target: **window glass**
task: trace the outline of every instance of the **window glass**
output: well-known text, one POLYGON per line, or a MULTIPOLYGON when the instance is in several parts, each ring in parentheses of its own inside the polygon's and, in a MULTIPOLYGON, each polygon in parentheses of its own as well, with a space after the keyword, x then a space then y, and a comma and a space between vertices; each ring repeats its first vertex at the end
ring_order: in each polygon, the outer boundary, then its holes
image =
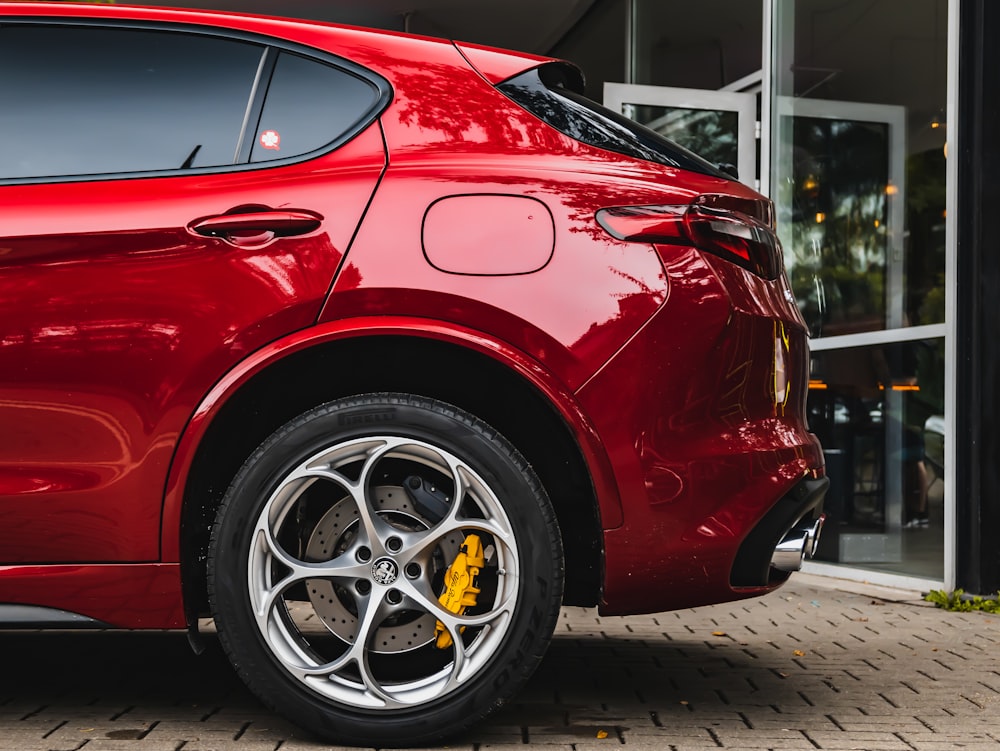
POLYGON ((270 83, 251 152, 251 162, 257 162, 299 156, 327 146, 352 129, 370 114, 379 97, 379 92, 372 84, 346 71, 284 51, 278 58, 270 83))
POLYGON ((584 14, 546 54, 552 57, 572 61, 586 73, 584 96, 595 101, 602 101, 604 82, 623 82, 628 80, 626 69, 626 51, 628 6, 632 0, 599 0, 592 3, 584 14))
POLYGON ((947 40, 947 0, 779 0, 774 13, 776 49, 773 113, 773 198, 791 283, 814 337, 944 323, 945 251, 947 40))
POLYGON ((824 506, 827 522, 820 540, 818 559, 937 579, 943 577, 944 513, 944 338, 938 338, 813 352, 809 396, 809 423, 822 442, 830 485, 824 506))
POLYGON ((100 174, 207 167, 233 163, 262 48, 252 44, 195 35, 155 31, 58 26, 11 26, 0 29, 0 107, 0 179, 100 174))
POLYGON ((774 46, 771 111, 771 188, 791 286, 813 337, 813 381, 810 387, 810 424, 822 441, 831 484, 826 503, 829 518, 821 540, 821 560, 940 580, 945 572, 944 478, 945 367, 946 228, 953 218, 946 216, 947 175, 948 11, 948 0, 773 0, 771 18, 774 46))
POLYGON ((843 335, 885 328, 891 302, 888 281, 890 269, 892 234, 884 229, 890 225, 889 203, 893 196, 885 191, 891 180, 889 173, 890 125, 885 122, 869 122, 833 117, 809 117, 799 115, 787 122, 796 145, 791 163, 792 181, 785 183, 781 196, 790 196, 790 214, 786 213, 790 241, 786 246, 789 275, 798 300, 814 337, 843 335))
POLYGON ((664 86, 718 90, 762 69, 761 45, 763 17, 763 3, 744 0, 699 0, 681 5, 660 0, 634 0, 632 49, 634 70, 632 83, 664 86))

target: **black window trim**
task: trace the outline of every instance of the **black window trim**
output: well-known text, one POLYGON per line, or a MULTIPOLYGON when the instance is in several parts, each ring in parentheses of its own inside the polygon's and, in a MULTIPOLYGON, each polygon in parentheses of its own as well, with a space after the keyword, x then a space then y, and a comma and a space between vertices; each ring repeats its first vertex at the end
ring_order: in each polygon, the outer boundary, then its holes
POLYGON ((309 161, 332 153, 352 140, 375 122, 393 99, 393 89, 388 81, 373 71, 349 60, 317 48, 266 35, 220 27, 177 22, 122 20, 111 18, 74 18, 43 16, 0 17, 0 29, 18 26, 41 26, 90 27, 192 34, 219 39, 245 42, 261 46, 263 53, 248 103, 238 146, 239 161, 233 164, 184 169, 137 171, 75 175, 14 178, 0 178, 0 187, 11 185, 51 184, 161 178, 180 178, 202 175, 226 174, 271 169, 309 161), (278 56, 283 50, 336 68, 371 85, 377 93, 375 101, 353 126, 328 144, 307 153, 263 162, 248 162, 255 137, 249 126, 258 120, 262 111, 265 97, 278 56))

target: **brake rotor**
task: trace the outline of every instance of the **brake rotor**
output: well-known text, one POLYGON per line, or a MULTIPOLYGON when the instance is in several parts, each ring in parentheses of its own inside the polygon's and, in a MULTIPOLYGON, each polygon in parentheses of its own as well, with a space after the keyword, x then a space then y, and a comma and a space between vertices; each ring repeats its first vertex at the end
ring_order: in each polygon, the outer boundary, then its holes
MULTIPOLYGON (((348 548, 355 538, 359 521, 356 503, 349 495, 332 505, 315 526, 306 546, 306 561, 331 560, 348 548)), ((308 596, 315 612, 329 631, 347 643, 353 643, 359 631, 353 596, 341 586, 325 579, 306 580, 308 596)), ((377 653, 396 653, 418 649, 435 640, 436 617, 426 612, 411 609, 392 616, 375 631, 371 650, 377 653)), ((382 519, 403 532, 426 531, 431 525, 414 509, 406 492, 400 486, 379 486, 374 489, 375 510, 382 519)), ((443 571, 457 555, 464 537, 460 531, 454 531, 439 539, 434 556, 437 566, 443 571)), ((436 571, 425 571, 420 575, 432 577, 436 571)))

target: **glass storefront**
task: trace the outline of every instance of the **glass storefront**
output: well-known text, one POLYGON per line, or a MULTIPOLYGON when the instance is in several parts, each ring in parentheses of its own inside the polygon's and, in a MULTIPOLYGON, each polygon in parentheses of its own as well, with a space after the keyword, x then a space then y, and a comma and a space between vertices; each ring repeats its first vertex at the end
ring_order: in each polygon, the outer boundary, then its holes
POLYGON ((658 0, 633 0, 632 11, 633 30, 630 83, 712 90, 720 89, 761 71, 762 7, 760 3, 746 0, 703 0, 681 3, 658 0))
POLYGON ((574 26, 571 32, 567 34, 550 50, 545 51, 552 56, 572 61, 584 71, 586 85, 585 94, 596 101, 601 101, 603 82, 623 80, 627 55, 628 23, 628 0, 599 0, 574 26))
POLYGON ((947 0, 772 0, 771 192, 792 286, 814 341, 809 406, 811 425, 823 441, 831 483, 828 524, 818 559, 873 570, 943 581, 945 527, 944 490, 946 215, 947 0))
POLYGON ((792 287, 811 334, 813 354, 809 406, 811 424, 824 443, 831 480, 828 524, 818 558, 825 563, 892 577, 917 577, 941 583, 947 579, 945 454, 948 230, 947 123, 949 69, 948 0, 707 0, 694 6, 647 0, 631 0, 627 84, 605 83, 605 103, 718 163, 738 165, 741 181, 763 188, 773 200, 792 287), (760 118, 759 142, 745 120, 760 118))
POLYGON ((939 580, 943 575, 944 484, 943 431, 943 340, 931 339, 823 350, 814 353, 808 405, 810 425, 823 441, 831 485, 826 504, 828 521, 821 543, 818 559, 939 580))
MULTIPOLYGON (((831 479, 831 520, 816 571, 892 583, 955 586, 957 529, 979 513, 978 484, 957 502, 955 466, 976 451, 956 455, 955 431, 959 347, 955 284, 961 284, 960 255, 971 263, 972 241, 957 252, 959 170, 946 151, 958 129, 960 9, 969 43, 977 39, 978 17, 992 18, 989 0, 593 0, 584 4, 563 0, 532 11, 532 24, 523 24, 514 9, 503 16, 508 37, 526 40, 502 45, 576 61, 587 73, 587 94, 694 150, 773 198, 792 288, 811 332, 813 352, 809 412, 826 450, 831 479), (542 38, 554 40, 543 48, 527 41, 542 38)), ((421 19, 447 25, 448 16, 428 10, 406 14, 404 28, 422 32, 421 19)), ((988 67, 993 57, 969 45, 968 60, 988 67)), ((351 0, 346 4, 387 9, 389 0, 351 0)), ((451 28, 448 35, 489 44, 494 41, 451 28)), ((982 96, 965 104, 989 108, 982 96)), ((963 173, 979 175, 981 164, 963 173)))
POLYGON ((760 119, 763 14, 761 4, 742 0, 706 0, 681 6, 656 0, 632 0, 632 31, 629 60, 630 84, 641 93, 639 97, 624 95, 622 112, 724 168, 750 187, 759 187, 759 135, 755 126, 760 119))

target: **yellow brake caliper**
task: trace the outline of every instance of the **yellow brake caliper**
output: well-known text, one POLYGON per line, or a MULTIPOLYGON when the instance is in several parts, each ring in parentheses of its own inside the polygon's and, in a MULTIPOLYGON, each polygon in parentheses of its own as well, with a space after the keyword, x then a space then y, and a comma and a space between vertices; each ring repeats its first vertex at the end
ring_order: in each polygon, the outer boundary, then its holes
MULTIPOLYGON (((444 580, 444 590, 438 600, 448 610, 458 615, 465 614, 466 608, 475 606, 480 589, 476 586, 479 573, 485 562, 483 547, 479 535, 469 534, 461 545, 458 553, 446 572, 444 580)), ((453 642, 451 635, 440 621, 437 621, 435 632, 437 649, 445 649, 451 646, 453 642)))

